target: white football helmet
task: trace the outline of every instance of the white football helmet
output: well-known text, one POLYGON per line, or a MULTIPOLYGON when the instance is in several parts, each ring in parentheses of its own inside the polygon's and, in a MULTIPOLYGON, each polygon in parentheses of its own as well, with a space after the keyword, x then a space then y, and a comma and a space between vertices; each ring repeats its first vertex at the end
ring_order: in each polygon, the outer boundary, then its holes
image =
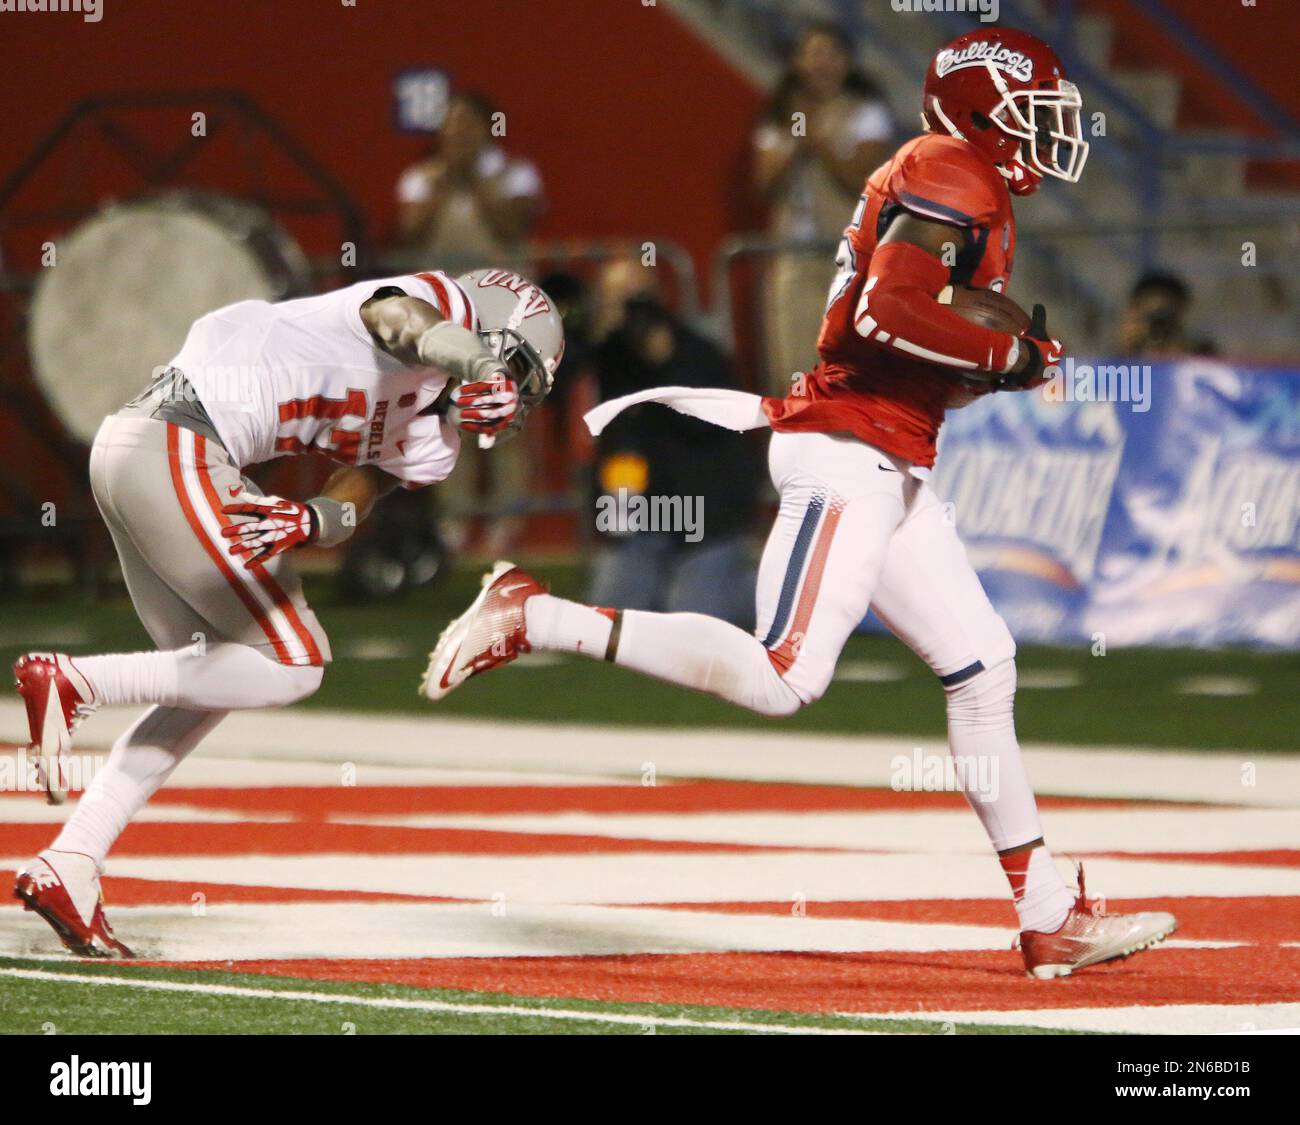
POLYGON ((564 351, 564 330, 561 318, 549 296, 540 288, 517 273, 502 269, 477 269, 455 279, 472 301, 479 321, 479 334, 485 345, 507 365, 518 384, 520 398, 528 408, 540 403, 550 391, 564 351))

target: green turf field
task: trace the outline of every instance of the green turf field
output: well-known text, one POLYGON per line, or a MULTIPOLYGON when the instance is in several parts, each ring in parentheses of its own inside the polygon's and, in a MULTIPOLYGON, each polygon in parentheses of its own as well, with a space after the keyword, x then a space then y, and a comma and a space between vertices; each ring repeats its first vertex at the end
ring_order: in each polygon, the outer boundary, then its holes
POLYGON ((121 1034, 124 1024, 150 1034, 503 1034, 752 1034, 830 1031, 935 1034, 1056 1034, 1045 1029, 989 1024, 955 1024, 903 1019, 869 1019, 827 1014, 552 999, 375 984, 330 982, 275 976, 77 962, 73 963, 0 958, 0 1034, 121 1034))
MULTIPOLYGON (((1244 651, 1113 650, 1098 658, 1087 650, 1022 646, 1018 659, 1023 682, 1016 706, 1021 740, 1296 752, 1300 746, 1300 655, 1244 651), (1075 686, 1048 689, 1028 686, 1032 675, 1077 677, 1075 686), (1210 689, 1247 694, 1188 694, 1183 690, 1191 679, 1218 680, 1210 689)), ((481 567, 464 565, 433 588, 393 603, 344 605, 326 579, 308 580, 308 594, 331 638, 336 658, 319 692, 305 705, 315 707, 420 712, 429 707, 415 693, 425 654, 442 627, 474 597, 481 567)), ((438 706, 446 714, 572 723, 740 727, 770 726, 770 721, 722 703, 597 662, 572 658, 476 679, 438 706)), ((939 735, 945 728, 943 694, 926 667, 900 643, 888 636, 853 637, 840 666, 882 665, 903 677, 893 682, 836 682, 823 700, 786 721, 793 730, 849 733, 939 735)), ((25 649, 61 649, 73 652, 137 650, 149 644, 124 594, 96 604, 63 592, 0 604, 0 658, 8 661, 25 649)), ((581 597, 583 577, 576 567, 539 566, 558 594, 581 597)))

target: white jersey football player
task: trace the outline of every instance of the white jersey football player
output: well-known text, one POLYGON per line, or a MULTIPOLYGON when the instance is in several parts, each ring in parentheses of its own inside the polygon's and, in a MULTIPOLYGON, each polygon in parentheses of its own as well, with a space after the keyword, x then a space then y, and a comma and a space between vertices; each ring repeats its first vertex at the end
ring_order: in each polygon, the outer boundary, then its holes
POLYGON ((137 399, 104 421, 92 446, 90 476, 95 499, 112 535, 131 599, 157 651, 107 655, 27 654, 13 668, 28 713, 31 751, 51 803, 66 797, 72 731, 87 711, 101 704, 150 706, 120 739, 57 838, 19 873, 15 894, 50 923, 66 946, 80 956, 131 956, 104 919, 99 877, 106 854, 134 815, 228 710, 290 705, 318 688, 331 650, 286 552, 307 543, 333 547, 347 539, 379 498, 400 485, 414 489, 446 479, 455 464, 462 430, 486 445, 509 437, 550 389, 565 343, 560 318, 545 292, 513 272, 487 268, 458 278, 431 272, 360 283, 322 295, 277 303, 250 299, 217 310, 195 321, 180 351, 137 399), (301 453, 320 453, 341 464, 317 497, 303 502, 263 494, 242 472, 250 465, 301 453))

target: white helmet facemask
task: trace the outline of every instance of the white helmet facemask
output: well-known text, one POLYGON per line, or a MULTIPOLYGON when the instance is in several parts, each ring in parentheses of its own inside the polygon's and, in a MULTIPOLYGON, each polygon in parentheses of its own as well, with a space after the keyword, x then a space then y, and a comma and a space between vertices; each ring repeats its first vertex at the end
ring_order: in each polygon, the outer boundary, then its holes
POLYGON ((1002 101, 989 116, 1002 131, 1022 141, 1021 149, 1027 165, 1038 173, 1073 183, 1079 181, 1091 146, 1083 137, 1081 114, 1082 100, 1077 86, 1061 78, 1053 89, 1011 91, 997 69, 990 63, 986 63, 994 84, 1002 94, 1002 101))

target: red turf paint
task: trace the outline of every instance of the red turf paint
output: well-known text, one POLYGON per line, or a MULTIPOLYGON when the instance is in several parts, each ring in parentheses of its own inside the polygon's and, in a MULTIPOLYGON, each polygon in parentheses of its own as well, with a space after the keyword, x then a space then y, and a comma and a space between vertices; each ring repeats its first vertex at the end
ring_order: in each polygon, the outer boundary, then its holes
MULTIPOLYGON (((645 787, 637 785, 593 786, 298 787, 186 788, 163 789, 153 800, 150 807, 185 806, 222 809, 253 814, 259 812, 289 813, 303 820, 346 814, 519 813, 589 812, 594 813, 670 813, 769 811, 779 812, 948 810, 969 808, 962 793, 900 792, 852 787, 716 781, 687 781, 645 787)), ((1132 809, 1133 801, 1040 797, 1040 808, 1132 809)), ((1188 808, 1192 805, 1147 803, 1140 808, 1188 808)), ((36 794, 12 794, 11 799, 44 799, 36 794)), ((5 816, 0 802, 0 822, 5 816)))
POLYGON ((1177 1004, 1254 1004, 1300 1001, 1300 949, 1246 947, 1220 950, 1159 949, 1049 983, 1027 979, 1017 952, 822 954, 796 953, 741 953, 594 957, 225 962, 193 963, 179 967, 247 972, 317 980, 358 981, 612 1002, 685 1003, 727 1007, 818 1012, 917 1012, 955 1010, 1001 1010, 1177 1004))
MULTIPOLYGON (((129 826, 112 850, 113 857, 187 855, 304 855, 330 853, 365 855, 519 855, 641 853, 735 853, 846 850, 818 848, 801 849, 796 845, 756 845, 468 829, 413 828, 332 823, 323 821, 217 823, 138 822, 129 826)), ((0 855, 33 854, 48 846, 56 830, 49 824, 0 824, 0 855)))

